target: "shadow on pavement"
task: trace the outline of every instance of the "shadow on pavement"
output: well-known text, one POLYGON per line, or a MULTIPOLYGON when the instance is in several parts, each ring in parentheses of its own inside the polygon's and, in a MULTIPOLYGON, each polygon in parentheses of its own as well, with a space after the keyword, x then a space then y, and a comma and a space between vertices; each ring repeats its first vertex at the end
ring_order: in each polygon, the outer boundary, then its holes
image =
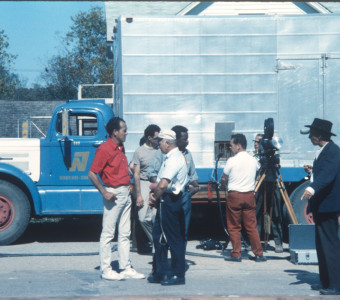
MULTIPOLYGON (((79 216, 56 216, 37 218, 32 218, 31 222, 22 237, 17 240, 14 245, 36 242, 46 243, 53 242, 98 242, 100 236, 102 225, 102 215, 81 215, 79 216)), ((219 214, 217 206, 208 204, 204 205, 200 205, 192 206, 192 214, 189 232, 189 240, 193 240, 208 238, 213 238, 224 239, 224 232, 219 218, 219 214)))
POLYGON ((62 217, 55 217, 36 219, 32 219, 28 227, 22 237, 17 240, 14 244, 23 244, 35 242, 40 242, 44 243, 53 242, 98 242, 101 231, 102 217, 101 215, 94 215, 88 216, 70 217, 72 216, 62 217))
POLYGON ((284 270, 284 272, 289 273, 290 276, 295 276, 297 281, 296 282, 292 282, 291 285, 296 285, 307 284, 311 285, 320 283, 319 282, 319 274, 314 272, 304 271, 306 270, 291 269, 287 269, 289 270, 284 270))

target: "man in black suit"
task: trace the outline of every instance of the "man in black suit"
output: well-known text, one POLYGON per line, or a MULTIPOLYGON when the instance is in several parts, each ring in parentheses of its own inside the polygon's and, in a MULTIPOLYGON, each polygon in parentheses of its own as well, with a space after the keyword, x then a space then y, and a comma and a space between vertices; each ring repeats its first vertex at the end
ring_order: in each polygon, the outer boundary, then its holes
POLYGON ((319 266, 319 272, 321 287, 312 286, 312 289, 320 289, 320 294, 327 295, 340 295, 340 242, 338 234, 338 217, 340 210, 340 148, 329 138, 336 135, 331 132, 332 127, 332 123, 326 120, 315 118, 312 124, 305 126, 310 128, 309 137, 313 145, 322 147, 317 152, 313 165, 310 185, 304 192, 301 199, 308 199, 309 203, 309 209, 312 213, 315 224, 315 230, 316 248, 319 266))

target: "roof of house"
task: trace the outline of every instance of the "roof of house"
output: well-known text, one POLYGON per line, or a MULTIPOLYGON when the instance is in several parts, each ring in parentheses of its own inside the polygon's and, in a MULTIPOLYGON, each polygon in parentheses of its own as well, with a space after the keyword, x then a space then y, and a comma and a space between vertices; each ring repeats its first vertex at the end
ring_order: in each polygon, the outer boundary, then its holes
POLYGON ((327 7, 317 2, 281 2, 251 1, 247 2, 243 1, 219 1, 215 2, 193 2, 181 10, 177 15, 228 15, 261 14, 287 14, 292 15, 301 14, 318 13, 327 14, 332 12, 327 7))
POLYGON ((187 15, 198 15, 205 16, 220 15, 218 16, 227 15, 264 14, 287 14, 292 15, 301 14, 318 13, 325 14, 332 13, 332 6, 337 8, 336 4, 324 2, 268 2, 264 1, 260 2, 248 1, 250 2, 234 1, 197 2, 163 1, 105 1, 105 6, 107 29, 107 40, 112 42, 113 36, 113 32, 116 18, 123 15, 133 16, 138 15, 146 16, 151 15, 158 15, 162 16, 167 15, 178 15, 182 16, 187 15))

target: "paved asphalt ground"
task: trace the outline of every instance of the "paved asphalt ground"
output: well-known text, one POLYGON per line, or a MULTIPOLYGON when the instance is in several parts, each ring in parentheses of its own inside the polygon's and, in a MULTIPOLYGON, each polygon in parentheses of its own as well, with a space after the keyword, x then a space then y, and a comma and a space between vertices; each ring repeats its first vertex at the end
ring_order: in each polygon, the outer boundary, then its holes
MULTIPOLYGON (((151 299, 230 298, 252 299, 256 298, 277 299, 335 299, 334 297, 320 296, 318 292, 310 289, 311 284, 318 283, 318 269, 316 265, 296 265, 290 262, 290 255, 288 245, 284 244, 284 253, 278 254, 269 249, 265 254, 269 260, 264 263, 257 263, 247 258, 253 253, 243 253, 243 259, 241 263, 224 261, 224 257, 230 250, 230 244, 227 251, 195 249, 201 239, 216 232, 219 237, 222 229, 214 223, 220 220, 210 216, 208 220, 200 217, 191 224, 196 230, 191 235, 188 243, 186 259, 187 264, 186 285, 165 287, 158 284, 149 284, 146 279, 118 281, 108 281, 100 278, 98 249, 98 240, 100 232, 100 221, 85 218, 80 221, 31 224, 23 237, 16 244, 8 246, 0 246, 0 299, 107 299, 116 298, 151 299)), ((135 252, 131 252, 132 265, 139 271, 147 275, 151 272, 152 255, 141 255, 135 252)), ((117 253, 115 250, 112 254, 113 268, 117 268, 117 253)))
MULTIPOLYGON (((18 245, 0 247, 0 281, 1 291, 0 298, 5 299, 12 298, 16 299, 79 298, 85 299, 106 298, 186 298, 271 298, 282 299, 286 298, 305 299, 331 298, 320 296, 318 292, 310 290, 310 285, 318 282, 318 270, 316 265, 296 265, 290 262, 290 257, 287 247, 284 253, 278 255, 273 251, 267 251, 268 262, 262 263, 257 263, 247 258, 253 253, 244 253, 242 263, 226 262, 223 258, 228 249, 223 253, 218 250, 205 251, 201 249, 195 249, 200 242, 192 239, 188 244, 186 260, 188 269, 186 273, 186 285, 166 287, 157 284, 150 284, 145 280, 107 281, 100 278, 98 250, 98 242, 78 242, 44 243, 36 242, 18 245)), ((147 274, 151 271, 152 255, 141 255, 131 252, 131 260, 137 271, 147 274)), ((117 267, 117 252, 113 251, 113 266, 117 267)))

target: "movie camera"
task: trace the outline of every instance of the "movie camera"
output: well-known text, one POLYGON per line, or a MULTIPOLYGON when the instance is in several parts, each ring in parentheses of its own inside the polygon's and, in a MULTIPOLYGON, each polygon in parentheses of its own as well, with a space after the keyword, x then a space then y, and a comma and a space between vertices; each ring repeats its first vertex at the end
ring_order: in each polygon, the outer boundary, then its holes
MULTIPOLYGON (((282 142, 281 138, 273 137, 274 131, 274 123, 273 118, 269 118, 264 121, 264 134, 263 138, 259 140, 259 148, 258 153, 261 166, 256 179, 255 184, 255 193, 259 192, 262 184, 266 185, 266 181, 265 179, 268 175, 272 183, 272 198, 274 197, 274 191, 276 187, 278 188, 286 206, 291 219, 293 224, 297 224, 297 220, 294 212, 286 189, 285 188, 280 171, 280 157, 277 151, 281 148, 282 142)), ((268 227, 267 232, 270 232, 271 215, 266 222, 265 218, 265 222, 269 226, 265 226, 265 228, 268 227)), ((264 207, 264 217, 269 214, 265 206, 264 207)), ((261 190, 266 194, 266 188, 261 190)), ((268 237, 265 238, 266 242, 268 241, 268 237)), ((270 203, 273 203, 272 199, 271 199, 270 203)))
POLYGON ((275 166, 279 165, 280 161, 280 157, 277 152, 281 147, 282 143, 282 139, 277 137, 273 138, 274 130, 274 123, 273 118, 269 118, 264 121, 264 135, 259 141, 259 147, 258 151, 259 159, 261 166, 265 168, 271 166, 275 166))

